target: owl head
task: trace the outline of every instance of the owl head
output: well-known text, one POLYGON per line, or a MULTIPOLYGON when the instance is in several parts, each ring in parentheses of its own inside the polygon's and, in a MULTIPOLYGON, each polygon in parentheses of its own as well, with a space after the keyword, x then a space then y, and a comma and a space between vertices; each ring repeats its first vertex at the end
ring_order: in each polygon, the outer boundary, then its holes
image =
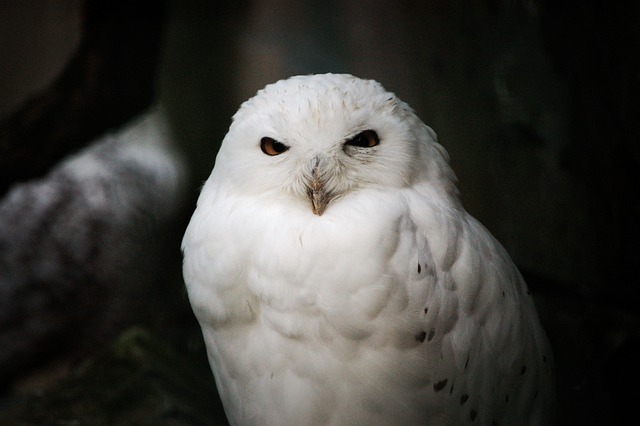
POLYGON ((233 187, 235 193, 293 198, 305 203, 315 215, 322 215, 330 205, 349 193, 366 188, 404 188, 422 180, 452 187, 455 178, 449 167, 447 153, 436 141, 436 134, 419 119, 411 108, 375 81, 362 79, 346 74, 323 74, 292 77, 267 86, 241 105, 222 144, 211 179, 233 187))

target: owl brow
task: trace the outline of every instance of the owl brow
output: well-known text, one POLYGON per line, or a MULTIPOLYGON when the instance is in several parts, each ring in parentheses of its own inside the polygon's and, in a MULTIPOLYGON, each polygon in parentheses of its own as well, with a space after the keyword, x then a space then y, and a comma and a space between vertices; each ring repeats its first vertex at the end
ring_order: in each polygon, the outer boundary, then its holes
POLYGON ((381 143, 381 139, 379 136, 377 131, 370 128, 364 128, 366 129, 357 133, 353 136, 347 139, 343 142, 344 146, 349 145, 361 148, 371 149, 377 146, 381 143), (355 142, 356 138, 360 137, 364 137, 368 142, 374 141, 374 143, 372 144, 361 145, 355 142))
POLYGON ((368 126, 367 126, 364 122, 356 127, 344 137, 343 141, 346 142, 352 139, 361 133, 368 130, 371 130, 377 133, 379 133, 374 129, 368 126))

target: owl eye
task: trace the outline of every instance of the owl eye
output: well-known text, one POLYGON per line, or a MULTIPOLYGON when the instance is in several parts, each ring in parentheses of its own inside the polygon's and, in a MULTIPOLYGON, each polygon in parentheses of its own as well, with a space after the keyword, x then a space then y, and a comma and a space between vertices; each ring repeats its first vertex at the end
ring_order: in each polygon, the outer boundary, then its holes
POLYGON ((370 148, 379 145, 380 141, 378 136, 376 132, 372 130, 365 130, 354 137, 348 140, 345 144, 357 147, 370 148))
POLYGON ((269 137, 263 137, 261 140, 260 146, 263 153, 270 156, 275 156, 281 154, 289 149, 290 147, 269 137))

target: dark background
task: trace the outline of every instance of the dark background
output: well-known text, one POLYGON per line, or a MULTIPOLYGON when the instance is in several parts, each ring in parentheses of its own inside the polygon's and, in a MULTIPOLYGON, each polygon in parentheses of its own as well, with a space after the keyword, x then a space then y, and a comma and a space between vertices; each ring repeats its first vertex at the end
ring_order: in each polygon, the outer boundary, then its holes
MULTIPOLYGON (((0 3, 0 197, 22 182, 43 178, 60 161, 106 131, 119 127, 157 100, 164 104, 176 133, 176 145, 184 154, 191 174, 175 222, 160 240, 167 250, 155 268, 159 278, 149 283, 159 295, 154 315, 141 308, 140 315, 106 330, 92 347, 73 340, 73 327, 60 327, 55 338, 39 344, 0 378, 3 399, 0 409, 13 410, 35 393, 55 395, 81 362, 108 346, 129 325, 141 325, 188 359, 201 360, 202 349, 180 280, 179 238, 194 205, 198 187, 210 173, 218 146, 238 105, 266 84, 298 73, 343 72, 377 80, 415 108, 419 116, 438 133, 440 143, 448 150, 466 208, 502 242, 520 268, 536 298, 538 309, 555 351, 558 374, 558 425, 624 424, 638 394, 625 384, 638 382, 640 289, 635 267, 640 263, 638 104, 640 80, 640 5, 633 1, 501 1, 497 0, 361 1, 264 0, 242 2, 193 0, 145 1, 35 0, 0 3)), ((43 408, 41 416, 27 424, 55 424, 55 415, 43 408)), ((95 319, 85 318, 90 330, 95 319)))

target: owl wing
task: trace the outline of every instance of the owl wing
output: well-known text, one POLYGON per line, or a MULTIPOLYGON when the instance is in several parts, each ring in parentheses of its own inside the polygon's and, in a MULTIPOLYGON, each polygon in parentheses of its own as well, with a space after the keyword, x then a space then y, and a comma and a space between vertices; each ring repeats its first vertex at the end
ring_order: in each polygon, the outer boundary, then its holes
POLYGON ((425 239, 436 277, 428 292, 425 308, 425 327, 431 338, 432 359, 439 356, 441 368, 433 382, 433 393, 445 393, 460 416, 459 421, 472 421, 476 418, 482 419, 481 424, 499 424, 522 425, 549 424, 554 397, 551 350, 538 318, 532 298, 522 277, 504 249, 484 227, 459 206, 429 202, 437 197, 426 197, 421 194, 411 206, 411 213, 419 234, 425 239))

